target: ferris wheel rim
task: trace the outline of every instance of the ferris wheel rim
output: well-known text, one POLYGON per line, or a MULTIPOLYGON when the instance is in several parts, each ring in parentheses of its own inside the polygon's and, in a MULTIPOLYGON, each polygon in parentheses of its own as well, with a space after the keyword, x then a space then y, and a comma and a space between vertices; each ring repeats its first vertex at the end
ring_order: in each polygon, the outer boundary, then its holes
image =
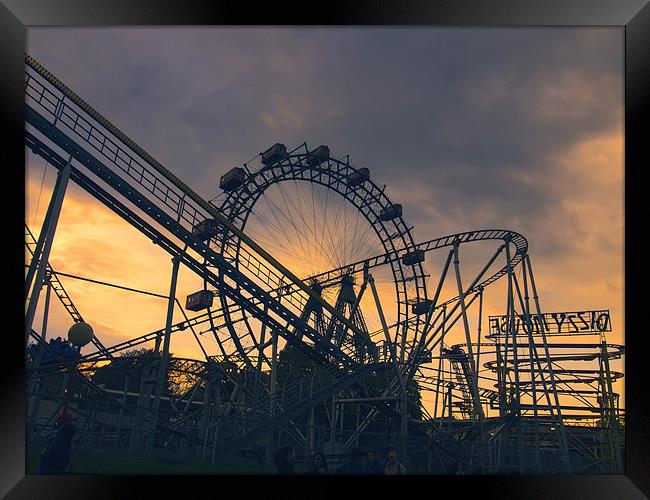
MULTIPOLYGON (((310 152, 305 142, 280 161, 264 165, 258 170, 252 172, 247 168, 248 175, 245 183, 237 189, 230 192, 218 208, 231 222, 243 230, 257 203, 267 189, 277 184, 290 181, 309 182, 320 185, 339 194, 347 202, 360 212, 373 230, 384 250, 396 251, 410 248, 414 243, 412 230, 401 215, 386 221, 381 220, 379 216, 381 211, 395 204, 386 195, 385 190, 369 178, 360 185, 352 186, 347 182, 347 176, 358 170, 347 161, 342 161, 330 156, 319 165, 311 165, 306 161, 310 152), (396 232, 390 233, 391 225, 396 232), (304 152, 295 152, 304 147, 304 152), (396 243, 399 238, 402 244, 396 243)), ((422 323, 420 318, 415 317, 415 326, 409 320, 409 293, 415 295, 415 301, 427 300, 426 285, 426 276, 422 264, 404 265, 398 260, 390 263, 390 267, 398 305, 397 312, 399 323, 406 325, 404 331, 396 330, 395 339, 405 336, 413 327, 416 331, 422 323), (409 281, 415 283, 415 293, 409 291, 409 281)), ((224 252, 228 244, 235 240, 238 255, 241 244, 232 234, 221 239, 218 251, 224 252)), ((219 297, 225 314, 229 318, 229 306, 227 298, 219 297)), ((231 335, 237 334, 229 327, 231 335)))

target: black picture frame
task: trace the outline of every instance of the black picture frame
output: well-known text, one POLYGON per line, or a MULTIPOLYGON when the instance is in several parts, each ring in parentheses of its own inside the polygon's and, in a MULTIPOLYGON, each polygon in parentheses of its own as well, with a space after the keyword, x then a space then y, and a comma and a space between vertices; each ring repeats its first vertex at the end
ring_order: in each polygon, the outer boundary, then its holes
MULTIPOLYGON (((644 333, 638 321, 642 283, 639 271, 642 230, 636 230, 636 219, 644 216, 639 205, 642 170, 649 165, 647 132, 650 88, 650 9, 649 0, 452 0, 330 2, 281 10, 275 3, 253 6, 229 1, 196 0, 191 2, 164 0, 130 1, 0 0, 0 73, 3 128, 3 150, 5 185, 5 250, 9 249, 4 275, 9 291, 3 300, 12 324, 21 316, 17 289, 24 278, 18 264, 23 253, 23 219, 15 204, 24 203, 24 198, 10 196, 6 193, 24 193, 24 87, 24 60, 27 26, 175 25, 332 25, 523 26, 619 26, 625 29, 625 250, 626 414, 625 475, 471 477, 408 477, 409 482, 420 483, 422 493, 438 495, 449 485, 460 495, 470 492, 483 498, 647 498, 650 493, 650 457, 648 421, 644 333)), ((0 494, 9 498, 124 498, 158 489, 175 496, 180 492, 195 494, 206 486, 209 495, 225 494, 230 485, 251 492, 254 487, 268 495, 271 487, 286 488, 282 497, 314 497, 295 482, 306 478, 257 478, 228 478, 221 476, 118 477, 114 476, 25 476, 24 423, 25 409, 24 345, 16 329, 10 326, 4 332, 2 399, 0 414, 1 443, 0 494)), ((370 485, 395 494, 418 494, 421 490, 395 481, 379 484, 370 485)), ((344 495, 338 480, 330 477, 327 484, 318 485, 316 493, 334 496, 344 495)))

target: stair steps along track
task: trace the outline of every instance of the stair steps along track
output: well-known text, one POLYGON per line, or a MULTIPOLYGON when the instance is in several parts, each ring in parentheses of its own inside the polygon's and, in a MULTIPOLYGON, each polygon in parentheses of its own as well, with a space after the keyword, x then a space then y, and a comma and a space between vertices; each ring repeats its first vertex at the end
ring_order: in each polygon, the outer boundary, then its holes
MULTIPOLYGON (((51 286, 55 294, 75 323, 84 322, 83 318, 62 284, 57 274, 49 263, 47 263, 47 280, 51 286)), ((25 244, 30 254, 32 259, 37 243, 29 227, 25 223, 25 244)), ((101 355, 110 356, 106 348, 94 334, 91 341, 101 355)))
MULTIPOLYGON (((140 345, 153 341, 162 337, 166 329, 162 328, 128 340, 106 347, 103 351, 99 351, 80 356, 79 363, 88 363, 103 359, 106 356, 110 356, 126 350, 132 349, 140 345)), ((170 333, 178 333, 206 323, 211 319, 217 323, 209 330, 220 330, 224 325, 224 321, 222 312, 218 310, 211 311, 179 322, 171 326, 170 333)), ((199 332, 202 334, 206 332, 199 332)))
MULTIPOLYGON (((177 256, 200 276, 206 276, 211 285, 224 292, 255 317, 269 320, 274 314, 272 326, 281 334, 286 333, 286 324, 305 330, 305 335, 312 343, 299 342, 300 348, 325 361, 352 362, 349 358, 321 340, 308 325, 300 324, 298 311, 302 303, 289 302, 293 310, 288 309, 286 300, 281 305, 255 276, 261 272, 275 280, 278 287, 282 282, 294 284, 306 295, 321 303, 322 307, 353 331, 357 328, 345 318, 338 315, 336 310, 233 225, 213 206, 206 202, 135 144, 31 58, 27 55, 26 88, 26 119, 31 126, 85 167, 164 228, 166 234, 178 238, 221 272, 219 276, 207 271, 205 265, 167 238, 167 250, 177 256), (200 221, 210 217, 215 219, 226 229, 234 233, 249 249, 250 261, 244 258, 244 264, 250 263, 251 274, 243 274, 241 265, 236 269, 220 255, 192 235, 191 228, 200 221), (267 309, 260 312, 262 302, 267 309), (254 305, 250 299, 257 299, 254 305)), ((136 226, 158 243, 162 240, 160 231, 152 231, 152 225, 143 225, 144 219, 121 202, 119 212, 132 223, 138 219, 136 226)), ((114 209, 118 200, 103 189, 75 166, 72 173, 76 181, 84 177, 84 185, 98 195, 114 209)), ((49 157, 60 156, 35 135, 26 130, 26 143, 37 153, 50 149, 49 157)), ((296 340, 286 335, 285 341, 291 342, 296 340)))

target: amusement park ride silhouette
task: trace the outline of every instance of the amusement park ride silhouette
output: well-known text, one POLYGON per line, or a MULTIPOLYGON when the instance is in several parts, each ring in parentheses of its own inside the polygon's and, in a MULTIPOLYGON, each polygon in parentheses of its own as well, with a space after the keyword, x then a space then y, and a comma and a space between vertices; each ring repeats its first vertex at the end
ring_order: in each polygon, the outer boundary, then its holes
POLYGON ((475 473, 621 473, 624 414, 612 384, 623 375, 610 369, 610 361, 623 358, 624 346, 606 343, 604 333, 612 330, 608 310, 546 313, 541 308, 526 237, 505 229, 482 229, 416 242, 401 209, 371 177, 369 168, 355 168, 348 157, 336 159, 327 146, 287 148, 279 143, 221 176, 218 196, 207 202, 28 55, 25 75, 26 147, 58 170, 55 188, 38 239, 25 224, 27 254, 25 335, 29 399, 25 433, 35 444, 64 408, 79 416, 77 448, 116 449, 153 461, 172 454, 188 462, 226 463, 249 456, 264 462, 277 447, 289 443, 306 455, 319 449, 334 459, 355 447, 396 448, 414 471, 437 473, 458 462, 475 473), (166 320, 162 328, 115 345, 104 345, 83 319, 48 260, 68 182, 72 181, 173 257, 166 320), (38 333, 33 326, 41 290, 45 289, 45 319, 53 291, 76 325, 69 339, 47 340, 45 327, 38 333), (170 341, 177 335, 193 335, 203 359, 184 359, 170 355, 170 341), (181 264, 201 278, 204 287, 180 301, 175 291, 181 264), (497 282, 505 289, 498 304, 502 315, 485 318, 484 302, 497 282), (461 258, 462 250, 489 247, 474 274, 461 258), (174 311, 182 311, 183 321, 173 323, 174 311), (557 336, 570 336, 571 342, 553 342, 557 336), (577 336, 592 336, 588 343, 576 342, 577 336))

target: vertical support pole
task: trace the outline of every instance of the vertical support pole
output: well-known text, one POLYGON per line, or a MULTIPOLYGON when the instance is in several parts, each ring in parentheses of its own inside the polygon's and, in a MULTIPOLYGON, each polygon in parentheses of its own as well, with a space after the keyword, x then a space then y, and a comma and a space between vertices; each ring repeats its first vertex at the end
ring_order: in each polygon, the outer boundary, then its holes
MULTIPOLYGON (((546 336, 545 329, 541 328, 544 351, 547 361, 547 365, 549 372, 554 399, 557 410, 558 424, 560 432, 560 447, 561 451, 560 455, 563 466, 564 472, 571 473, 572 469, 568 448, 566 433, 561 410, 557 388, 546 336)), ((541 319, 542 316, 541 309, 533 272, 532 266, 529 255, 526 255, 527 266, 535 304, 537 313, 541 319)))
POLYGON ((54 209, 56 197, 55 194, 59 190, 62 180, 61 175, 57 175, 57 177, 53 193, 47 210, 45 216, 38 239, 36 243, 26 278, 25 285, 25 301, 27 301, 34 277, 40 261, 47 234, 47 230, 50 226, 50 223, 54 209))
POLYGON ((144 366, 137 394, 135 414, 132 419, 130 439, 128 447, 129 453, 135 452, 140 446, 140 435, 145 403, 145 394, 147 386, 146 379, 148 366, 144 366))
MULTIPOLYGON (((461 310, 468 353, 468 359, 470 367, 473 373, 477 373, 476 368, 471 341, 469 324, 466 311, 465 296, 463 289, 459 263, 459 243, 456 239, 454 243, 454 265, 458 289, 460 306, 461 310)), ((473 399, 473 417, 478 419, 479 423, 482 424, 483 417, 478 388, 476 384, 477 378, 467 382, 471 384, 471 388, 473 399)))
POLYGON ((447 393, 448 415, 448 420, 449 426, 451 426, 452 416, 453 407, 452 406, 452 393, 454 386, 453 382, 450 381, 449 384, 447 393))
POLYGON ((218 442, 221 435, 226 432, 220 432, 221 427, 222 417, 225 413, 223 408, 221 391, 219 382, 215 384, 214 401, 214 412, 211 412, 210 416, 216 416, 216 422, 212 423, 212 418, 210 421, 210 426, 208 429, 208 434, 211 427, 214 428, 213 437, 211 461, 214 464, 219 457, 217 456, 218 442))
POLYGON ((336 432, 337 414, 338 406, 336 400, 336 396, 333 394, 332 399, 331 415, 330 422, 330 453, 334 454, 336 450, 336 432))
POLYGON ((210 377, 206 383, 203 398, 203 406, 201 410, 201 415, 199 425, 199 438, 204 440, 203 456, 204 460, 206 456, 207 444, 209 436, 210 424, 210 416, 212 408, 214 396, 214 387, 216 380, 214 377, 210 377))
MULTIPOLYGON (((123 406, 121 406, 119 410, 118 418, 116 428, 117 426, 116 437, 112 446, 117 449, 122 429, 123 411, 123 406)), ((122 401, 122 405, 126 405, 128 390, 128 377, 126 374, 124 377, 124 388, 121 403, 122 401)))
POLYGON ((389 335, 388 328, 383 312, 374 280, 371 274, 367 274, 367 280, 370 285, 376 305, 384 333, 386 341, 391 351, 391 358, 392 356, 397 379, 399 384, 400 394, 400 457, 403 462, 407 463, 408 459, 407 453, 408 431, 408 418, 407 393, 404 379, 399 367, 394 343, 392 343, 389 335))
MULTIPOLYGON (((481 367, 481 329, 483 325, 483 287, 479 287, 478 292, 479 296, 478 301, 478 338, 476 346, 476 386, 478 389, 478 374, 481 367)), ((483 444, 483 423, 481 420, 480 432, 481 448, 481 453, 483 449, 482 442, 483 444)))
POLYGON ((72 156, 70 156, 66 165, 63 169, 59 171, 48 211, 47 224, 42 227, 38 242, 29 268, 26 284, 26 301, 29 291, 29 287, 35 270, 36 275, 28 305, 26 314, 25 331, 25 345, 27 345, 32 326, 35 313, 48 264, 53 241, 65 194, 71 170, 71 164, 72 156), (42 253, 37 252, 42 245, 42 253))
MULTIPOLYGON (((30 432, 35 431, 36 426, 40 409, 42 380, 38 375, 44 350, 38 343, 34 346, 34 350, 36 357, 34 360, 33 373, 34 379, 29 383, 30 402, 32 400, 30 416, 30 432), (33 397, 30 393, 34 393, 33 397)), ((41 333, 42 340, 46 341, 47 337, 47 328, 49 313, 49 309, 51 293, 51 283, 48 278, 41 333)))
POLYGON ((405 386, 401 391, 400 408, 400 459, 404 464, 409 465, 408 448, 408 394, 405 386))
MULTIPOLYGON (((541 459, 539 441, 539 426, 538 401, 534 367, 534 360, 538 360, 536 347, 534 341, 532 323, 530 313, 530 308, 528 286, 526 260, 522 259, 522 268, 524 295, 524 301, 523 306, 527 326, 530 363, 530 381, 532 394, 534 417, 533 426, 534 424, 534 451, 536 458, 536 468, 538 473, 541 473, 541 459)), ((516 278, 515 283, 520 301, 521 301, 521 293, 516 278)), ((540 370, 540 378, 543 378, 543 374, 540 370)))
MULTIPOLYGON (((439 394, 441 377, 444 377, 443 371, 443 356, 442 349, 443 345, 441 342, 441 346, 439 350, 439 356, 437 374, 436 386, 434 408, 434 419, 437 418, 439 397, 439 394)), ((444 323, 446 320, 446 306, 443 306, 443 329, 442 334, 444 338, 444 328, 444 323)), ((441 413, 441 419, 444 415, 444 401, 443 403, 443 409, 441 413)))
POLYGON ((611 375, 607 345, 604 333, 601 332, 601 338, 600 369, 602 382, 601 403, 601 409, 604 405, 603 417, 607 442, 608 452, 608 466, 606 472, 617 474, 623 471, 622 459, 620 451, 618 432, 619 434, 619 423, 614 400, 614 394, 611 375))
POLYGON ((482 324, 483 302, 483 287, 480 287, 478 293, 479 291, 479 300, 478 323, 478 330, 476 367, 477 368, 475 373, 476 377, 476 385, 478 388, 478 383, 480 363, 481 340, 482 330, 482 324))
MULTIPOLYGON (((513 346, 513 373, 515 381, 516 409, 517 415, 520 415, 519 405, 520 403, 520 395, 518 363, 517 334, 515 330, 515 312, 513 288, 512 278, 513 272, 511 265, 509 245, 506 245, 506 263, 508 280, 507 297, 508 332, 512 335, 511 341, 513 346)), ((506 340, 506 349, 508 348, 506 340)))
MULTIPOLYGON (((478 323, 477 342, 476 364, 475 377, 475 385, 478 392, 479 382, 480 359, 481 349, 482 321, 483 307, 483 287, 481 286, 478 291, 479 297, 478 323)), ((484 463, 484 458, 483 454, 484 448, 484 423, 482 418, 479 423, 479 453, 481 454, 480 461, 482 467, 484 463)), ((480 413, 483 414, 482 408, 480 413)), ((480 393, 479 398, 480 400, 480 393)))
POLYGON ((524 449, 523 445, 522 428, 523 421, 521 418, 521 396, 520 392, 518 354, 517 337, 518 332, 515 328, 515 310, 513 284, 513 270, 511 265, 510 246, 508 241, 505 248, 506 256, 506 262, 508 281, 508 314, 510 319, 509 324, 509 329, 512 335, 513 353, 513 371, 515 382, 515 414, 517 417, 517 451, 519 467, 519 473, 523 474, 523 456, 524 449))
POLYGON ((167 367, 169 359, 169 351, 171 335, 171 330, 175 301, 177 280, 180 262, 180 257, 176 256, 172 258, 172 272, 170 290, 168 301, 165 335, 163 341, 163 351, 159 363, 156 382, 153 413, 147 438, 146 449, 147 454, 152 453, 159 417, 161 396, 166 383, 167 367))
MULTIPOLYGON (((355 429, 359 428, 360 422, 360 404, 361 403, 358 402, 354 403, 355 411, 355 429)), ((357 434, 355 440, 355 447, 359 447, 359 442, 360 434, 357 434)))
POLYGON ((261 371, 264 354, 263 349, 265 348, 261 347, 265 344, 267 325, 268 311, 268 305, 269 304, 265 303, 264 308, 264 313, 262 323, 259 345, 258 352, 258 356, 256 368, 257 372, 255 374, 253 393, 253 400, 252 405, 257 407, 258 403, 259 384, 261 377, 262 369, 261 371))
MULTIPOLYGON (((309 452, 310 454, 314 453, 315 449, 315 406, 312 404, 310 408, 309 419, 308 437, 309 441, 309 452)), ((312 372, 310 379, 310 401, 313 400, 314 382, 314 375, 312 372)))
MULTIPOLYGON (((269 411, 270 418, 273 418, 275 414, 276 399, 277 383, 277 367, 278 345, 278 334, 276 330, 272 329, 271 333, 272 337, 272 347, 271 370, 270 392, 269 401, 270 402, 269 411)), ((268 441, 266 459, 267 461, 271 459, 275 444, 274 439, 275 431, 271 431, 268 436, 268 441)))

